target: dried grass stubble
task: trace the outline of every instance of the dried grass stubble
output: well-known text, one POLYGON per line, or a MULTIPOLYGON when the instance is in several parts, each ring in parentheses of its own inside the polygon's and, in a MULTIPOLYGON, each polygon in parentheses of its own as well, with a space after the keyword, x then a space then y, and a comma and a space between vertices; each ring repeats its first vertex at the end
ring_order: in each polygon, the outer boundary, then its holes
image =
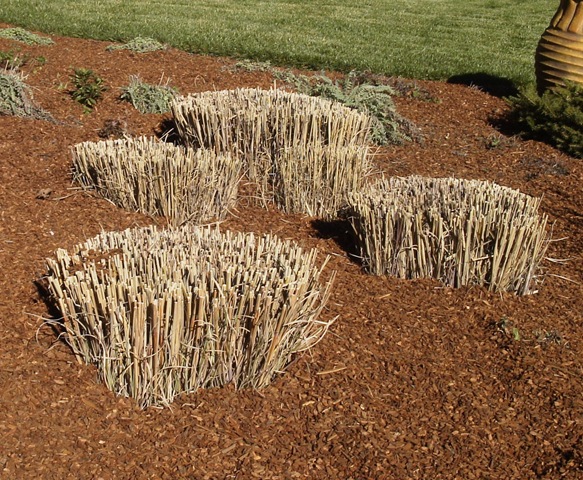
POLYGON ((72 254, 62 249, 56 252, 56 258, 48 260, 48 287, 63 315, 67 339, 79 361, 97 365, 100 377, 115 394, 134 397, 141 406, 169 404, 177 394, 234 383, 237 388, 264 388, 275 375, 282 372, 295 354, 310 348, 321 340, 334 320, 318 320, 319 316, 329 296, 334 274, 324 285, 319 280, 325 265, 316 267, 316 250, 305 252, 295 244, 269 236, 259 238, 251 234, 220 233, 217 229, 186 226, 179 228, 159 231, 154 227, 104 233, 77 246, 72 254))
POLYGON ((368 271, 373 274, 382 275, 386 274, 404 278, 432 277, 454 287, 465 285, 486 285, 492 291, 513 291, 520 295, 534 293, 541 266, 551 236, 546 232, 547 216, 538 214, 540 200, 511 189, 488 182, 448 178, 436 179, 413 177, 383 179, 366 192, 353 192, 350 196, 350 205, 347 212, 368 271))
POLYGON ((315 212, 328 216, 336 215, 337 196, 346 197, 345 185, 360 185, 366 172, 370 170, 367 154, 371 120, 369 116, 329 100, 273 89, 268 91, 259 89, 238 89, 216 92, 205 92, 175 99, 171 108, 176 122, 178 133, 186 145, 196 148, 204 147, 220 152, 228 152, 242 159, 245 171, 250 180, 257 184, 260 196, 265 201, 274 201, 285 210, 311 214, 315 212), (294 183, 301 185, 309 184, 308 190, 287 188, 294 183), (307 165, 306 161, 315 162, 311 168, 299 168, 296 164, 307 165), (347 176, 346 182, 338 182, 341 175, 347 176), (333 189, 333 195, 323 195, 333 189), (355 166, 354 159, 362 163, 355 166), (317 184, 322 181, 330 181, 325 184, 317 184))
POLYGON ((141 137, 76 144, 72 150, 74 180, 87 187, 94 188, 102 196, 121 208, 166 217, 175 225, 190 221, 197 223, 224 218, 236 202, 241 170, 241 161, 225 153, 218 155, 208 150, 189 150, 153 139, 141 137))

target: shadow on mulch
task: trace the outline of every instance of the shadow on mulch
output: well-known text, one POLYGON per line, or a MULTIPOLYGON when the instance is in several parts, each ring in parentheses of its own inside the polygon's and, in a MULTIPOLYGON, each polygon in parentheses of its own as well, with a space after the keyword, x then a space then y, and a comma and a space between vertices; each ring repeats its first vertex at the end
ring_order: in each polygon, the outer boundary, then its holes
POLYGON ((48 315, 45 319, 45 323, 49 326, 55 338, 65 344, 67 343, 63 339, 63 334, 65 330, 63 322, 63 316, 48 288, 45 278, 41 277, 33 282, 38 294, 39 299, 45 304, 48 315))
POLYGON ((331 220, 313 219, 310 223, 316 234, 315 236, 320 239, 331 239, 344 251, 351 262, 363 266, 362 260, 360 253, 357 249, 352 228, 348 220, 342 219, 331 220))
POLYGON ((183 144, 178 132, 175 120, 170 117, 163 119, 157 127, 154 132, 157 137, 161 140, 165 142, 173 144, 178 146, 183 144))
POLYGON ((481 72, 477 72, 451 76, 447 81, 447 83, 471 86, 476 87, 489 94, 501 98, 518 94, 518 90, 512 81, 508 79, 481 72))

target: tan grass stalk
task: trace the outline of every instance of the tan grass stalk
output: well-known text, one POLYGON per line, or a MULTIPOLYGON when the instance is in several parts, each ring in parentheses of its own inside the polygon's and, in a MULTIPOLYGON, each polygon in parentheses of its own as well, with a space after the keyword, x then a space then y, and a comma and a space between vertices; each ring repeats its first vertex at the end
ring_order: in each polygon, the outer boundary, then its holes
POLYGON ((534 292, 540 264, 546 251, 550 238, 546 232, 547 216, 538 214, 540 200, 494 183, 450 178, 413 177, 383 179, 369 189, 350 194, 348 211, 367 270, 373 274, 382 275, 387 274, 403 278, 434 277, 446 284, 457 287, 464 285, 486 285, 492 291, 513 291, 520 295, 534 292))
MULTIPOLYGON (((289 189, 290 183, 315 184, 317 179, 305 178, 306 174, 338 176, 343 169, 344 174, 357 176, 346 180, 346 184, 359 184, 363 179, 358 176, 367 171, 366 154, 371 121, 369 116, 335 102, 321 98, 278 90, 238 89, 213 92, 205 92, 175 99, 171 107, 176 123, 178 132, 184 143, 190 147, 211 149, 218 153, 227 152, 242 159, 245 171, 250 180, 258 185, 261 197, 265 200, 271 200, 275 196, 284 209, 309 213, 315 210, 326 212, 332 205, 315 208, 320 198, 307 198, 307 192, 302 192, 302 198, 282 198, 282 194, 293 195, 298 189, 289 189), (299 177, 288 177, 294 173, 293 166, 289 163, 291 151, 303 164, 298 170, 299 177), (308 159, 317 163, 313 168, 306 168, 308 159), (364 164, 359 166, 353 163, 357 158, 364 164), (344 161, 349 161, 348 166, 340 165, 344 161)), ((344 183, 330 178, 324 189, 337 188, 341 190, 331 192, 334 198, 344 195, 344 183)))
POLYGON ((236 201, 237 190, 241 172, 241 162, 227 154, 218 155, 208 150, 189 150, 156 140, 142 137, 129 139, 79 143, 72 148, 74 180, 82 185, 93 188, 102 196, 121 208, 166 217, 175 225, 188 221, 204 222, 223 218, 236 201))
POLYGON ((96 365, 105 384, 116 394, 134 397, 141 406, 169 404, 177 394, 234 383, 237 388, 264 388, 275 375, 283 371, 297 353, 310 348, 322 339, 333 320, 317 320, 329 296, 332 278, 325 285, 320 282, 323 266, 316 267, 316 250, 304 251, 298 246, 269 235, 259 238, 251 234, 220 233, 217 229, 187 226, 158 231, 155 227, 104 233, 77 246, 72 254, 60 249, 48 263, 47 286, 63 316, 67 340, 79 361, 96 365))
POLYGON ((340 209, 346 204, 349 192, 359 190, 363 186, 365 177, 371 173, 371 164, 368 158, 368 148, 358 145, 354 145, 346 147, 334 147, 318 145, 309 148, 299 147, 285 149, 281 151, 277 162, 276 174, 273 181, 273 186, 276 204, 284 211, 288 213, 304 213, 310 216, 325 218, 336 218, 340 209))

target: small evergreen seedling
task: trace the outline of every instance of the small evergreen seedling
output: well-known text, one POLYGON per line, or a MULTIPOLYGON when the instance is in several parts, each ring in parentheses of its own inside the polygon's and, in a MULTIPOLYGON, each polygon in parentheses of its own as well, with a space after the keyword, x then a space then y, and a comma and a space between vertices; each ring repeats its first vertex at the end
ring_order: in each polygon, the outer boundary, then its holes
POLYGON ((101 99, 103 94, 107 89, 101 77, 94 73, 91 69, 80 68, 74 70, 74 73, 70 76, 73 86, 69 93, 73 99, 85 107, 86 111, 90 111, 96 106, 97 102, 101 99))

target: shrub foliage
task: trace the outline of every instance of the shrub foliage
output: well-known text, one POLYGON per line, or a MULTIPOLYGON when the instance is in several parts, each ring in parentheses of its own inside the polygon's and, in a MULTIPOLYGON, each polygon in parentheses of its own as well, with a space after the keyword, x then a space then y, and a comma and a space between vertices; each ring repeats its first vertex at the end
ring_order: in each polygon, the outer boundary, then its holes
POLYGON ((318 318, 328 298, 332 279, 325 284, 320 283, 321 268, 316 267, 316 251, 303 252, 297 245, 269 236, 258 238, 251 234, 221 233, 215 229, 186 226, 178 229, 158 230, 154 227, 104 233, 77 246, 71 253, 61 249, 48 262, 46 285, 62 315, 67 340, 79 361, 96 365, 103 381, 115 394, 133 397, 141 406, 169 404, 177 394, 233 383, 237 388, 259 388, 267 386, 275 375, 281 373, 296 354, 310 348, 322 339, 333 320, 325 321, 318 318))
POLYGON ((73 85, 69 93, 74 100, 84 106, 87 112, 91 111, 96 106, 98 102, 102 98, 103 94, 107 89, 102 78, 91 69, 82 68, 78 68, 70 75, 70 79, 73 85))
POLYGON ((526 135, 539 140, 545 141, 573 156, 579 158, 583 158, 583 86, 574 83, 568 82, 566 86, 549 89, 539 96, 533 86, 523 89, 518 96, 508 98, 509 103, 513 109, 513 115, 526 135))
POLYGON ((12 27, 10 28, 6 28, 0 29, 0 38, 4 38, 13 40, 30 45, 51 45, 55 42, 50 38, 38 35, 19 27, 12 27))
POLYGON ((152 38, 146 37, 136 37, 125 44, 117 45, 110 45, 105 49, 109 51, 122 50, 129 50, 138 53, 144 53, 166 49, 165 45, 152 38))
POLYGON ((131 76, 129 85, 122 88, 122 93, 120 98, 129 102, 139 111, 144 114, 149 113, 155 113, 159 114, 168 112, 172 101, 177 94, 177 90, 171 87, 167 84, 152 85, 142 81, 138 76, 131 76))
POLYGON ((0 115, 9 115, 23 117, 29 117, 47 120, 54 120, 50 114, 34 104, 31 89, 24 81, 24 76, 12 70, 7 70, 0 73, 0 115))

